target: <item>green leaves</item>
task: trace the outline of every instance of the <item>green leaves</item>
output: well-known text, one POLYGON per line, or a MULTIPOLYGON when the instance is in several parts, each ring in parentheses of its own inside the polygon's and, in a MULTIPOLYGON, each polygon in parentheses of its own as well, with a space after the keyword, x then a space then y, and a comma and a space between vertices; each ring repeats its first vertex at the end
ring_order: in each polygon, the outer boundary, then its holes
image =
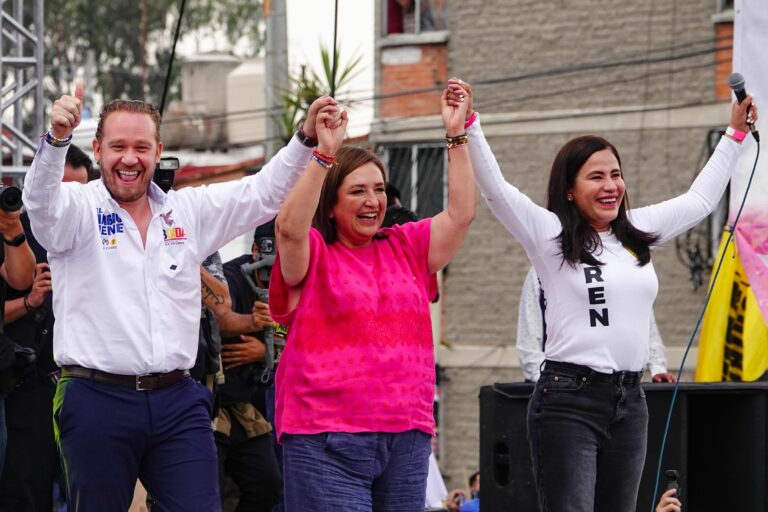
MULTIPOLYGON (((146 99, 158 105, 161 97, 182 0, 112 0, 108 2, 93 0, 46 0, 45 13, 45 46, 46 69, 50 72, 46 84, 49 96, 54 99, 69 89, 73 80, 73 72, 86 66, 89 51, 93 52, 95 63, 95 90, 85 92, 99 94, 107 99, 122 97, 146 99)), ((230 51, 242 57, 253 56, 261 50, 264 40, 264 29, 261 0, 187 0, 181 27, 181 35, 195 35, 200 38, 217 37, 221 44, 220 51, 230 51)), ((176 61, 172 74, 171 98, 180 94, 178 82, 179 67, 176 61)))
MULTIPOLYGON (((321 96, 331 93, 332 87, 332 64, 331 53, 328 47, 320 43, 320 53, 321 69, 319 73, 313 69, 303 65, 299 73, 289 77, 291 84, 289 89, 281 92, 282 104, 282 113, 277 118, 280 128, 280 135, 286 145, 291 137, 303 121, 304 115, 311 103, 321 96)), ((362 58, 361 54, 354 55, 350 60, 342 64, 341 59, 341 49, 337 46, 336 51, 337 65, 335 95, 337 99, 345 94, 344 88, 349 85, 350 81, 363 71, 361 64, 362 58)))

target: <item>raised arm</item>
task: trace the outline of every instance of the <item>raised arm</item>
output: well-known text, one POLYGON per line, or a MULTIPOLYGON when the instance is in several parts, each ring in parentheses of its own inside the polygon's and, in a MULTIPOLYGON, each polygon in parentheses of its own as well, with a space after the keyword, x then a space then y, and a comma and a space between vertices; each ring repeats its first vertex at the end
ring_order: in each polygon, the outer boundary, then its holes
MULTIPOLYGON (((257 174, 237 180, 201 187, 189 188, 179 191, 187 201, 196 208, 200 222, 198 227, 200 242, 199 254, 201 258, 218 249, 234 238, 275 217, 302 172, 306 169, 311 157, 312 149, 306 140, 302 141, 297 134, 257 174)), ((314 101, 308 111, 303 130, 305 136, 315 140, 315 130, 308 127, 312 124, 316 124, 317 113, 324 107, 335 107, 336 101, 327 95, 314 101)))
POLYGON ((474 180, 466 136, 463 126, 467 107, 466 93, 459 83, 450 83, 441 96, 442 116, 448 147, 448 207, 433 218, 430 227, 430 239, 428 265, 430 273, 435 273, 446 265, 455 255, 464 239, 476 212, 474 180))
POLYGON ((83 211, 74 207, 80 186, 61 183, 64 172, 64 167, 68 144, 73 131, 80 123, 83 92, 83 85, 79 83, 73 96, 65 95, 55 101, 51 113, 51 124, 49 132, 41 138, 39 147, 33 162, 24 179, 23 201, 28 213, 32 230, 38 241, 50 252, 63 252, 71 247, 78 219, 83 211))
POLYGON ((479 117, 472 107, 472 91, 470 85, 457 79, 450 79, 449 83, 460 83, 467 94, 469 101, 466 119, 467 127, 466 132, 469 138, 469 150, 472 167, 478 188, 492 212, 510 233, 522 244, 530 257, 537 253, 537 246, 540 241, 549 241, 560 233, 561 227, 555 214, 539 206, 510 183, 505 180, 498 163, 481 129, 479 117))
MULTIPOLYGON (((276 219, 276 237, 280 255, 280 268, 285 283, 291 287, 298 287, 307 273, 309 261, 309 232, 314 214, 319 202, 322 186, 329 169, 313 158, 289 194, 276 219)), ((348 120, 345 112, 339 113, 339 109, 334 104, 323 108, 318 114, 316 127, 319 145, 317 151, 322 155, 334 156, 343 141, 348 120)))
MULTIPOLYGON (((687 192, 664 202, 630 211, 629 215, 632 222, 638 228, 648 232, 654 232, 660 236, 659 244, 664 242, 691 228, 711 213, 719 202, 732 176, 742 150, 740 141, 729 135, 724 135, 706 165, 696 178, 687 192)), ((734 102, 729 126, 743 132, 749 132, 748 119, 757 120, 757 109, 754 105, 751 95, 739 104, 734 102)))

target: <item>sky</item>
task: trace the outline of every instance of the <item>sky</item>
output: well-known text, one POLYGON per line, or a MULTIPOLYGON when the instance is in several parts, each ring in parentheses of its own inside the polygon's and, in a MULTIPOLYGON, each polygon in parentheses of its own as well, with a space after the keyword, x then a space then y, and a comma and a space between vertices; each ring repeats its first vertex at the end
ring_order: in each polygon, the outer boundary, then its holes
MULTIPOLYGON (((342 66, 351 56, 362 55, 361 72, 349 87, 350 97, 354 99, 371 98, 373 94, 374 12, 374 2, 370 0, 336 0, 338 4, 338 27, 337 38, 341 51, 342 66)), ((321 67, 319 46, 321 42, 328 47, 332 46, 334 21, 334 0, 286 0, 288 33, 289 65, 292 69, 299 69, 301 64, 321 67)), ((368 133, 373 116, 373 101, 367 101, 348 109, 350 119, 348 130, 350 137, 368 133)))

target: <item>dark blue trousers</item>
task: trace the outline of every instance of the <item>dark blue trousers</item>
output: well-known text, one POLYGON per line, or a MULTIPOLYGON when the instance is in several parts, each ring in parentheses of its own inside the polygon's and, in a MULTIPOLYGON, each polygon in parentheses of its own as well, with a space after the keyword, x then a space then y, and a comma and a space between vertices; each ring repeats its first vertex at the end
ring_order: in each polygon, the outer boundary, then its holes
POLYGON ((127 510, 131 502, 136 481, 138 477, 155 501, 153 512, 179 511, 192 512, 221 511, 218 487, 217 461, 210 415, 212 400, 207 388, 188 377, 173 385, 152 391, 139 391, 85 379, 68 377, 59 380, 54 401, 54 418, 56 438, 62 458, 68 490, 68 509, 73 512, 110 511, 127 510))

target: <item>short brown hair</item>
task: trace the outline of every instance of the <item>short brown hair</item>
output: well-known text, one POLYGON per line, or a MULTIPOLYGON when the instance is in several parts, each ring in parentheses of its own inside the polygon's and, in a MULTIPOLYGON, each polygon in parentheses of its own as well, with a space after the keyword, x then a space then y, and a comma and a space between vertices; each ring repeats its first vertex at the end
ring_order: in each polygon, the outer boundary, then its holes
POLYGON ((156 108, 151 104, 140 100, 128 100, 119 99, 111 101, 102 108, 95 136, 100 143, 103 138, 104 123, 109 115, 114 112, 121 111, 136 113, 141 113, 149 115, 155 125, 156 131, 156 142, 160 143, 160 128, 161 120, 160 115, 156 108))
POLYGON ((331 212, 338 201, 338 190, 346 176, 367 163, 372 162, 378 167, 386 185, 386 172, 382 162, 373 152, 361 147, 348 145, 342 147, 337 151, 335 163, 324 180, 319 202, 313 221, 313 226, 321 233, 327 245, 337 241, 338 235, 335 222, 330 216, 331 212))

